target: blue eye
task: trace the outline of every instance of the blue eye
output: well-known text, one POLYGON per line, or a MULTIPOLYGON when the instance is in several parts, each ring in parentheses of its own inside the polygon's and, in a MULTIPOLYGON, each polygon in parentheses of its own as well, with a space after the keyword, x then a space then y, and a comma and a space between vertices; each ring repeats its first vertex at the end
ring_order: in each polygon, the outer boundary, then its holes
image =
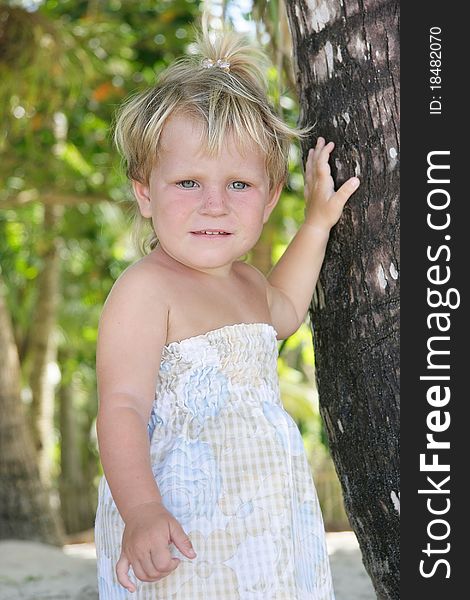
MULTIPOLYGON (((177 183, 179 184, 176 185, 179 185, 187 183, 196 183, 192 180, 183 180, 177 183)), ((183 185, 183 189, 193 189, 194 186, 187 187, 183 185)))
POLYGON ((235 189, 242 190, 247 189, 248 186, 249 185, 244 182, 240 181, 238 181, 234 182, 234 186, 236 184, 241 184, 246 187, 235 187, 235 189))

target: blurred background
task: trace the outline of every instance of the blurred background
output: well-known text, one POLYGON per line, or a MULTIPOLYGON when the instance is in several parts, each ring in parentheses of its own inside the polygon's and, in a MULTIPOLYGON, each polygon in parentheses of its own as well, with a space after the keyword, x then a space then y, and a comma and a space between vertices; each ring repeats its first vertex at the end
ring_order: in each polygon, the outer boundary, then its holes
MULTIPOLYGON (((132 235, 132 195, 110 136, 114 110, 126 96, 152 84, 159 72, 175 58, 192 50, 192 27, 204 8, 211 11, 211 27, 217 29, 223 21, 257 39, 270 55, 273 65, 268 74, 271 101, 288 123, 297 124, 298 111, 289 32, 283 2, 239 0, 225 2, 101 0, 19 0, 0 3, 0 411, 0 462, 1 492, 0 539, 34 540, 60 546, 80 541, 91 543, 99 479, 101 474, 95 429, 97 407, 95 352, 99 316, 109 290, 123 269, 142 256, 132 235)), ((350 530, 318 409, 314 369, 315 362, 310 327, 306 322, 293 336, 280 344, 279 371, 284 407, 298 423, 311 464, 327 531, 350 530)), ((303 218, 303 174, 299 147, 291 146, 289 182, 249 261, 267 274, 293 236, 303 218)))

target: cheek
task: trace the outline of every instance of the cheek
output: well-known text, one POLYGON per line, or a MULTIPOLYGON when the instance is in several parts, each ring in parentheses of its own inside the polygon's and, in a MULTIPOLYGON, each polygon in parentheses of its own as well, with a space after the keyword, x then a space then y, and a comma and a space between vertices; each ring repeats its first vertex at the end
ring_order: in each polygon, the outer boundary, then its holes
POLYGON ((242 198, 238 198, 232 205, 235 211, 251 222, 257 222, 263 219, 265 203, 262 197, 258 194, 253 194, 242 198))
POLYGON ((255 244, 260 237, 263 229, 263 210, 252 210, 246 212, 244 216, 243 222, 244 240, 251 245, 255 244))
POLYGON ((158 205, 155 212, 157 220, 164 222, 170 226, 172 222, 178 223, 186 219, 191 212, 191 208, 188 202, 181 202, 175 199, 175 200, 158 205))
POLYGON ((253 230, 257 230, 263 226, 264 222, 264 205, 258 204, 255 206, 251 206, 247 211, 247 220, 246 218, 248 224, 253 230))

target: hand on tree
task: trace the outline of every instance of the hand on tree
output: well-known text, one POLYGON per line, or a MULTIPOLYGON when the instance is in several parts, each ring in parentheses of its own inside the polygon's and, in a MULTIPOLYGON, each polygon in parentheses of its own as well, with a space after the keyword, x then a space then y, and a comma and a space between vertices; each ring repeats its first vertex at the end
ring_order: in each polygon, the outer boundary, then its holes
POLYGON ((334 142, 326 143, 324 137, 318 137, 315 148, 309 149, 305 172, 305 182, 304 195, 306 203, 305 216, 305 223, 327 232, 336 224, 342 213, 345 203, 358 187, 360 183, 359 178, 351 177, 335 192, 329 161, 330 155, 334 147, 334 142))
POLYGON ((172 543, 186 556, 192 559, 196 557, 190 540, 175 517, 165 508, 161 502, 149 502, 135 507, 127 513, 125 519, 126 525, 123 533, 121 554, 116 566, 116 572, 119 583, 131 592, 136 591, 135 586, 127 574, 131 565, 138 580, 149 582, 160 580, 168 575, 178 567, 180 559, 172 557, 168 545, 172 543))

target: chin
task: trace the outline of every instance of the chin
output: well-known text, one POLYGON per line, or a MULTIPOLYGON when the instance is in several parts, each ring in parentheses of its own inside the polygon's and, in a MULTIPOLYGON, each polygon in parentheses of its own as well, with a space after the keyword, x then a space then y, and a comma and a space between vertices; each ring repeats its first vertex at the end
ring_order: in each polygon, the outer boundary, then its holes
POLYGON ((183 244, 173 248, 169 245, 162 244, 162 240, 160 238, 160 244, 164 252, 174 260, 188 267, 200 270, 211 269, 225 268, 245 256, 254 245, 254 243, 250 243, 246 239, 244 244, 239 244, 238 247, 224 248, 222 243, 219 248, 215 242, 214 247, 196 248, 192 244, 187 247, 183 244))

